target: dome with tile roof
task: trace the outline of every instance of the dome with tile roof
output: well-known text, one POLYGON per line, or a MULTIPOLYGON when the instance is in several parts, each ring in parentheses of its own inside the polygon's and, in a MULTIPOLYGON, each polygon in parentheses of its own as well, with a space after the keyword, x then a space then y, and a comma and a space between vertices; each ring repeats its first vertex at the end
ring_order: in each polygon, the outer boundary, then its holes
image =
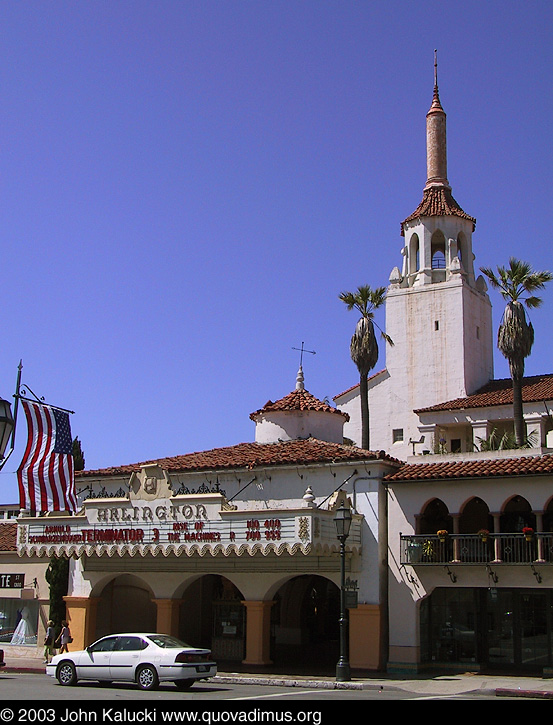
POLYGON ((318 399, 305 389, 304 384, 303 370, 300 366, 297 376, 295 390, 275 402, 269 400, 262 408, 251 413, 250 417, 256 424, 255 440, 259 443, 275 443, 280 441, 312 438, 333 443, 343 443, 343 426, 349 419, 349 415, 318 399))

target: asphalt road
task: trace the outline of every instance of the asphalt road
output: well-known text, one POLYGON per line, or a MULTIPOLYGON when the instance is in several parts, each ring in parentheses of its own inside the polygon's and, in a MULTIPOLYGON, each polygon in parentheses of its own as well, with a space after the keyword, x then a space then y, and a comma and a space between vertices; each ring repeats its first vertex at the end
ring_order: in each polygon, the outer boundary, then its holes
MULTIPOLYGON (((18 673, 2 673, 0 677, 0 725, 7 722, 21 723, 54 722, 109 722, 111 716, 95 718, 92 713, 102 708, 117 708, 111 714, 122 708, 142 709, 141 718, 118 718, 112 721, 161 722, 159 715, 154 719, 147 713, 149 703, 168 711, 186 709, 200 712, 211 705, 218 712, 241 706, 245 711, 253 707, 274 708, 281 711, 292 703, 304 703, 302 718, 291 721, 319 725, 326 722, 325 716, 334 711, 331 703, 339 701, 380 700, 446 700, 459 699, 496 700, 495 696, 487 694, 442 695, 438 693, 425 695, 398 689, 389 689, 385 691, 366 689, 343 690, 276 686, 246 683, 230 684, 199 682, 186 692, 180 692, 171 684, 163 684, 154 692, 145 692, 130 684, 101 685, 95 682, 83 682, 71 687, 60 686, 54 679, 42 674, 18 673), (52 719, 48 714, 48 708, 55 708, 56 718, 52 719)), ((233 722, 231 718, 223 721, 220 716, 215 722, 233 722)), ((204 717, 201 722, 210 722, 204 717)))

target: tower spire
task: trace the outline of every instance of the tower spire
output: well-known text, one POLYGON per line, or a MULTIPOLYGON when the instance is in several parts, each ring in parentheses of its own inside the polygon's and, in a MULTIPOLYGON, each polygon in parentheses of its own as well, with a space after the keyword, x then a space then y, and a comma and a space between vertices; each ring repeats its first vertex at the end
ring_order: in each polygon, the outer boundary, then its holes
POLYGON ((426 188, 433 186, 444 186, 450 189, 447 176, 446 119, 446 115, 441 105, 439 97, 437 71, 437 50, 434 50, 434 88, 432 104, 427 114, 426 126, 427 136, 427 177, 426 188))

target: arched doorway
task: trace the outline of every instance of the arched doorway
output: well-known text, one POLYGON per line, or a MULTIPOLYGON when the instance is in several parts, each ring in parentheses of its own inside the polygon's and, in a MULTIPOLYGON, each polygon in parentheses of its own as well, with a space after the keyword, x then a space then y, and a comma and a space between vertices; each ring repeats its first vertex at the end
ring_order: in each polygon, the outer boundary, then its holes
POLYGON ((464 534, 474 534, 482 530, 493 531, 493 518, 490 513, 488 505, 481 498, 475 497, 469 500, 463 507, 459 522, 459 533, 464 534))
POLYGON ((339 632, 340 590, 334 583, 324 577, 313 575, 302 575, 289 580, 276 592, 272 614, 272 658, 276 666, 293 664, 298 665, 309 663, 312 669, 324 670, 335 667, 339 656, 339 632))
POLYGON ((96 639, 105 635, 121 632, 155 632, 157 623, 157 612, 151 589, 140 579, 136 576, 125 574, 112 579, 103 589, 99 598, 96 621, 96 639))
POLYGON ((524 497, 518 495, 513 497, 505 504, 500 519, 501 533, 512 533, 521 532, 525 526, 535 529, 536 525, 536 518, 529 503, 524 497))
POLYGON ((440 529, 452 532, 453 528, 452 519, 444 502, 439 499, 433 499, 425 506, 423 511, 418 520, 418 524, 417 529, 419 534, 434 534, 440 529))
POLYGON ((217 661, 240 662, 245 656, 245 608, 242 603, 243 595, 231 581, 220 575, 205 575, 195 580, 183 593, 179 614, 179 638, 193 646, 209 648, 217 661))

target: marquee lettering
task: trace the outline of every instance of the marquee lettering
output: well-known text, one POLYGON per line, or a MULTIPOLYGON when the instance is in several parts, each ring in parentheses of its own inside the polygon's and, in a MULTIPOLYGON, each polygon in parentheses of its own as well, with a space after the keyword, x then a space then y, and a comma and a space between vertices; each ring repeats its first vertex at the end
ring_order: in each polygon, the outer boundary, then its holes
POLYGON ((160 504, 153 510, 148 506, 139 507, 135 506, 129 507, 103 507, 97 509, 97 519, 99 523, 136 522, 140 521, 149 522, 158 521, 162 522, 167 521, 175 521, 180 518, 185 520, 200 519, 207 520, 208 518, 206 506, 202 504, 189 504, 179 505, 171 504, 168 506, 164 504, 160 504))

